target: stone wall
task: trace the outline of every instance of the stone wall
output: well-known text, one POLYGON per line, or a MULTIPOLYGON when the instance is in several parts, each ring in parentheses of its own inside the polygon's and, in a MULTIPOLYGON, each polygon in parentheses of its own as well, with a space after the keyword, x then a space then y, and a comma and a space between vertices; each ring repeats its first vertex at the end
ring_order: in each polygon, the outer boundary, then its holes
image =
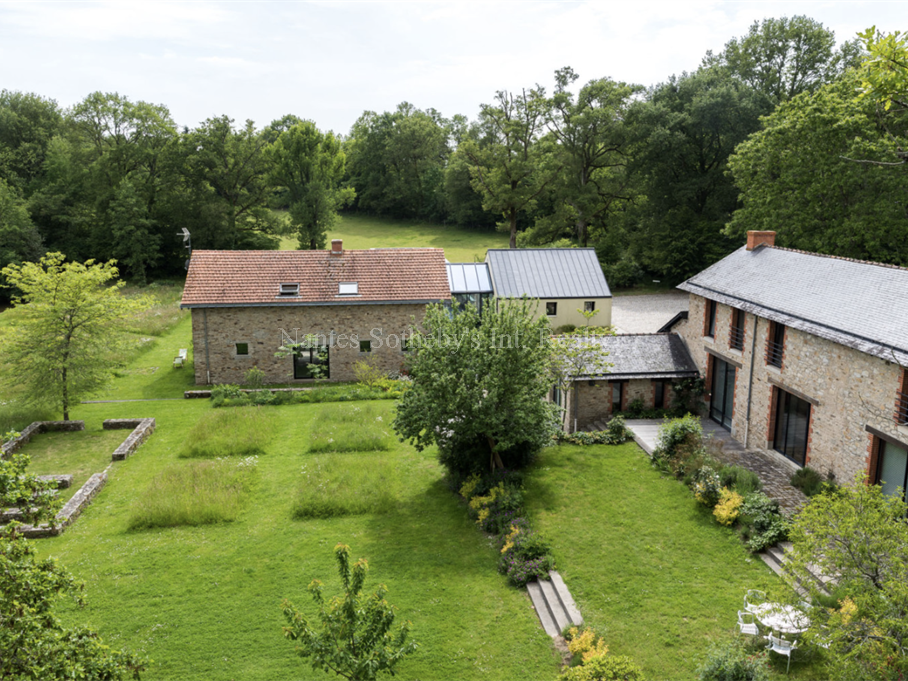
POLYGON ((63 507, 56 516, 54 525, 44 524, 37 526, 23 525, 16 529, 18 533, 30 538, 41 538, 59 535, 81 515, 82 511, 87 507, 107 482, 108 477, 106 472, 93 474, 86 482, 63 507))
POLYGON ((784 390, 812 401, 807 463, 822 473, 832 472, 840 482, 850 481, 859 471, 867 471, 870 463, 868 425, 899 440, 908 444, 908 429, 896 425, 893 406, 899 386, 901 366, 789 327, 785 329, 783 365, 781 370, 766 364, 766 350, 769 321, 749 313, 745 315, 745 340, 743 353, 728 348, 731 307, 717 304, 716 335, 713 339, 704 336, 705 298, 691 294, 689 322, 681 331, 690 352, 703 375, 707 376, 708 350, 741 364, 736 377, 732 434, 747 447, 767 451, 796 469, 795 464, 772 450, 773 390, 784 390), (748 391, 750 387, 750 402, 748 410, 748 391))
POLYGON ((28 443, 33 435, 46 432, 59 431, 81 431, 85 429, 84 421, 37 421, 30 424, 22 430, 19 437, 15 438, 4 444, 0 450, 0 458, 4 458, 17 451, 23 446, 28 443))
MULTIPOLYGON (((599 380, 594 381, 579 381, 577 385, 577 421, 579 430, 589 428, 594 422, 607 420, 611 417, 612 399, 614 382, 599 380)), ((644 408, 651 409, 654 405, 655 390, 653 381, 649 379, 630 379, 625 382, 622 409, 627 409, 628 405, 636 399, 643 400, 644 408)), ((666 393, 666 406, 670 405, 673 393, 669 388, 666 393)), ((574 412, 570 411, 570 419, 574 419, 574 412)))
POLYGON ((133 454, 138 447, 154 432, 156 423, 154 418, 143 418, 141 419, 108 419, 103 422, 103 429, 118 429, 133 428, 133 430, 112 454, 112 461, 124 460, 133 454))
POLYGON ((192 310, 193 356, 196 384, 242 383, 248 370, 255 365, 264 372, 266 383, 312 383, 311 379, 294 379, 292 357, 275 358, 276 350, 289 338, 302 340, 307 334, 322 334, 331 344, 329 351, 330 380, 335 381, 354 380, 353 364, 364 359, 374 361, 384 372, 393 373, 401 369, 405 356, 400 345, 400 339, 413 323, 422 323, 426 306, 417 304, 349 305, 312 306, 209 308, 192 310), (248 343, 248 355, 236 355, 236 343, 248 343), (359 341, 371 341, 372 352, 361 352, 359 341))

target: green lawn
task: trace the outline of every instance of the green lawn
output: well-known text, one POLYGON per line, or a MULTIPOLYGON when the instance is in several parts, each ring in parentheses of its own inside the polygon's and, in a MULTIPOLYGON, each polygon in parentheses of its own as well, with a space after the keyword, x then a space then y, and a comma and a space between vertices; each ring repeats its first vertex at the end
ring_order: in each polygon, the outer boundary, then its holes
MULTIPOLYGON (((328 235, 328 240, 339 238, 343 240, 345 248, 356 249, 399 247, 435 247, 444 249, 446 259, 452 262, 471 262, 484 259, 487 248, 508 248, 508 235, 500 232, 472 230, 451 225, 445 226, 437 224, 399 221, 345 213, 328 235)), ((281 250, 294 250, 299 245, 295 236, 282 237, 281 250)))
MULTIPOLYGON (((731 638, 747 589, 761 589, 782 598, 785 587, 759 558, 748 553, 732 530, 721 527, 681 482, 660 475, 635 443, 620 446, 556 447, 545 450, 530 472, 526 497, 535 527, 553 543, 555 560, 586 622, 603 634, 613 653, 628 655, 640 663, 649 679, 692 679, 711 642, 731 638)), ((792 662, 791 677, 817 678, 819 665, 796 653, 792 662)), ((784 675, 785 660, 776 655, 774 669, 784 675)))

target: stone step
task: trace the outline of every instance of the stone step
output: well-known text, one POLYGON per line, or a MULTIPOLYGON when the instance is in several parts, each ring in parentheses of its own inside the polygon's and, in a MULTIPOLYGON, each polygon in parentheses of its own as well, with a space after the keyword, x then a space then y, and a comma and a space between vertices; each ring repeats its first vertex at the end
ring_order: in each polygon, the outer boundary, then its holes
POLYGON ((527 585, 527 589, 541 624, 546 634, 554 638, 561 633, 549 609, 541 588, 538 582, 531 582, 527 585))
POLYGON ((566 612, 570 621, 574 625, 579 626, 583 624, 583 619, 563 579, 557 571, 552 570, 549 573, 552 584, 557 594, 559 601, 566 612))
MULTIPOLYGON (((785 577, 783 573, 783 566, 787 559, 785 555, 793 546, 790 542, 783 542, 769 547, 759 554, 760 557, 778 576, 785 577)), ((834 579, 827 577, 813 564, 807 565, 809 577, 816 582, 824 594, 829 595, 827 587, 831 582, 834 583, 834 579)), ((804 587, 802 581, 793 586, 802 597, 806 597, 808 593, 804 587)))
POLYGON ((559 634, 572 623, 557 594, 551 580, 540 580, 538 582, 547 606, 557 627, 559 634))

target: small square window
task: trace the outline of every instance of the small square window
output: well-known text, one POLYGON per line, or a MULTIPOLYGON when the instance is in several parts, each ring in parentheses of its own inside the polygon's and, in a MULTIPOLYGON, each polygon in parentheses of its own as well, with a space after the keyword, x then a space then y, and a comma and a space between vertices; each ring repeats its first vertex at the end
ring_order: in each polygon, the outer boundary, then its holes
POLYGON ((546 316, 557 316, 557 302, 546 302, 546 316))
POLYGON ((410 349, 410 343, 409 339, 404 335, 401 339, 400 347, 402 352, 408 352, 410 349))
POLYGON ((339 285, 339 295, 358 295, 358 282, 340 282, 339 285))
POLYGON ((584 304, 584 312, 591 312, 595 311, 595 301, 585 301, 584 304))
POLYGON ((359 348, 361 353, 366 353, 371 352, 371 340, 364 340, 359 342, 359 348))
POLYGON ((249 353, 248 343, 236 343, 236 355, 240 356, 241 355, 248 355, 249 353))

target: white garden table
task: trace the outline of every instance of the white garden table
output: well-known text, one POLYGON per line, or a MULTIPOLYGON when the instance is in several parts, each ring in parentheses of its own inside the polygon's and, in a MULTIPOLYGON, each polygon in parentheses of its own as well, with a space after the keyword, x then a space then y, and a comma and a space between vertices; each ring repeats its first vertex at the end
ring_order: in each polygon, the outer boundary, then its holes
POLYGON ((788 634, 799 634, 807 630, 810 625, 810 619, 805 613, 791 605, 767 602, 754 606, 752 612, 759 622, 770 630, 788 634))

